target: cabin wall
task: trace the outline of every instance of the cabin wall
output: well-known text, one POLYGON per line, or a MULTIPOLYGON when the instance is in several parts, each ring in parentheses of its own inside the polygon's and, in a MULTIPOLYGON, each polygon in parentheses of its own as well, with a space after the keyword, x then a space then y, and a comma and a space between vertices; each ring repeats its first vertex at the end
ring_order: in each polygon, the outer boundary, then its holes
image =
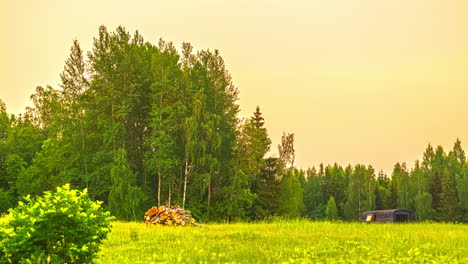
POLYGON ((366 222, 367 217, 370 215, 374 216, 373 217, 371 222, 388 223, 393 223, 397 222, 397 215, 401 215, 406 217, 408 221, 399 221, 402 222, 410 222, 412 219, 412 213, 405 210, 396 210, 394 211, 374 211, 366 212, 362 214, 361 219, 362 222, 366 222))

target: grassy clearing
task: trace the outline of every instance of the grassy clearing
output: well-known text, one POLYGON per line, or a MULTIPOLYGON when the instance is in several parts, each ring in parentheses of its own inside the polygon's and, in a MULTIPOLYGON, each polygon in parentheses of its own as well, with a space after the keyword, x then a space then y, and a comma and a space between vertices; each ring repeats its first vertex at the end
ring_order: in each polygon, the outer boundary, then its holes
POLYGON ((423 223, 407 224, 374 224, 295 221, 284 221, 272 223, 240 224, 213 224, 203 228, 187 227, 146 227, 144 223, 133 223, 115 222, 111 234, 102 247, 102 255, 98 263, 192 263, 468 263, 468 225, 456 224, 423 223))

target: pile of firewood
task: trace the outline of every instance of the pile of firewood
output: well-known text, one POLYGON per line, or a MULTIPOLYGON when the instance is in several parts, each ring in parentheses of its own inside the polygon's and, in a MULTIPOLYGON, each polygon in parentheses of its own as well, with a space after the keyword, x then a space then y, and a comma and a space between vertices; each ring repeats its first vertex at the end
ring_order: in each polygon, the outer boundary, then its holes
POLYGON ((147 225, 154 224, 154 225, 183 226, 191 225, 195 226, 199 226, 195 221, 195 219, 191 217, 190 212, 179 206, 174 206, 170 207, 164 206, 160 206, 158 207, 153 207, 145 213, 145 221, 147 225))

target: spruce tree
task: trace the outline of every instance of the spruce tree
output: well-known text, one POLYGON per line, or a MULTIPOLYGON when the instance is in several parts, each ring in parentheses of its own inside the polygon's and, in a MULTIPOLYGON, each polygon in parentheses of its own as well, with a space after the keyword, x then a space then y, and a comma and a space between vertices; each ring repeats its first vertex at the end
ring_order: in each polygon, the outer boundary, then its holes
POLYGON ((468 222, 468 163, 464 163, 464 164, 461 176, 458 178, 457 183, 457 190, 460 207, 462 214, 463 220, 464 222, 468 222))
POLYGON ((458 202, 457 199, 456 192, 454 188, 454 183, 452 179, 452 175, 451 175, 449 170, 446 168, 444 171, 444 173, 441 184, 440 202, 438 210, 438 219, 444 221, 448 221, 452 222, 458 220, 457 207, 458 202))

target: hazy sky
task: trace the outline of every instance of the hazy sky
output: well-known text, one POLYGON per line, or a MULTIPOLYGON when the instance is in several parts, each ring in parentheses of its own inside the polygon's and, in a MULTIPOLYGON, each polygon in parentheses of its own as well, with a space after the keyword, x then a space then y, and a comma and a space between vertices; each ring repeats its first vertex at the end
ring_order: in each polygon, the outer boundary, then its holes
POLYGON ((357 163, 372 164, 375 168, 390 172, 396 162, 407 162, 411 166, 422 154, 428 143, 450 149, 458 136, 468 151, 468 0, 381 0, 235 1, 155 1, 83 1, 20 1, 0 0, 0 99, 6 102, 8 112, 17 114, 24 111, 36 86, 49 84, 56 88, 73 39, 78 39, 83 49, 89 50, 101 24, 112 30, 120 24, 132 32, 138 29, 146 40, 156 44, 159 37, 174 42, 179 48, 182 41, 189 41, 198 49, 219 49, 240 93, 241 116, 248 117, 259 104, 264 115, 275 153, 283 131, 296 133, 296 164, 303 168, 325 163, 353 164, 357 163))

